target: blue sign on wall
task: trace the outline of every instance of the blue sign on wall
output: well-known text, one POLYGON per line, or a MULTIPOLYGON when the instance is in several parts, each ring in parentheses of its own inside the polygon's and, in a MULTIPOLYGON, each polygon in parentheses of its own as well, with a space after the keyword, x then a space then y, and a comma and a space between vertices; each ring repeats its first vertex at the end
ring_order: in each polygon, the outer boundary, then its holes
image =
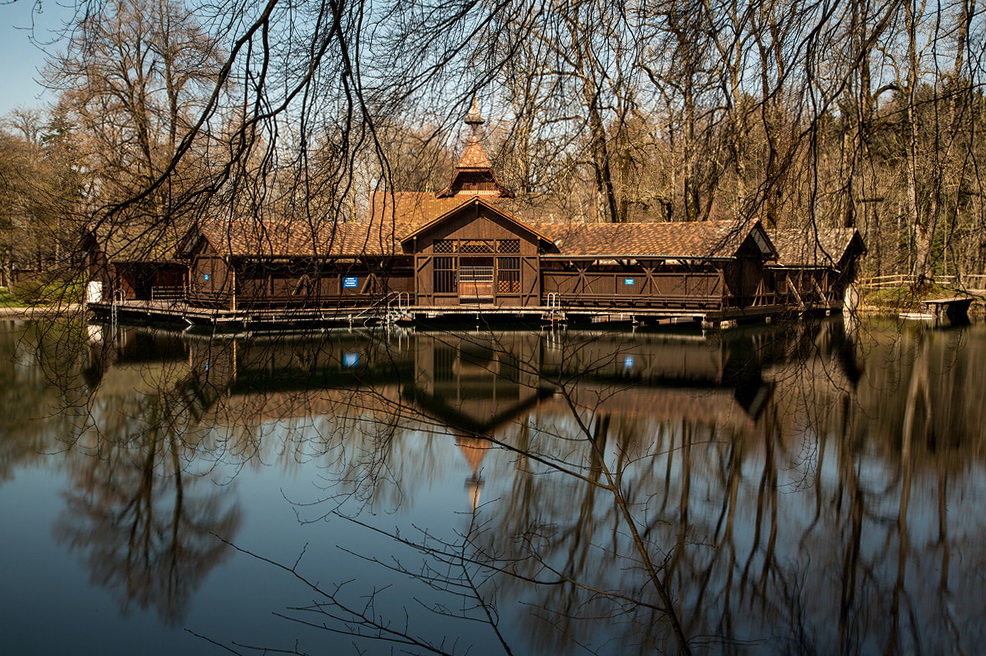
POLYGON ((634 356, 629 355, 624 357, 624 368, 629 369, 633 367, 635 362, 634 356))
POLYGON ((206 281, 210 280, 210 274, 206 273, 205 275, 204 273, 204 280, 206 281))
POLYGON ((636 281, 632 278, 625 278, 624 280, 624 284, 630 286, 634 285, 636 281))
POLYGON ((358 365, 359 361, 359 354, 355 353, 343 353, 343 365, 346 367, 354 367, 358 365))
POLYGON ((344 277, 343 282, 343 288, 358 288, 358 281, 359 281, 358 277, 352 276, 354 277, 344 277))

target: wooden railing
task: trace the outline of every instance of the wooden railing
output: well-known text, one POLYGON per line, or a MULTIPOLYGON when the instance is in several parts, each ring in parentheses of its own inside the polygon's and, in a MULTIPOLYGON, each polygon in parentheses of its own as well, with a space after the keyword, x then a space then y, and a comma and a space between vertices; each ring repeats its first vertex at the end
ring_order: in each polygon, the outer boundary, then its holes
POLYGON ((677 295, 657 295, 597 294, 551 292, 546 295, 546 305, 548 296, 557 307, 574 308, 650 308, 690 310, 719 310, 723 305, 723 300, 721 296, 677 295))
POLYGON ((186 290, 182 285, 176 286, 155 286, 151 287, 151 301, 163 300, 172 301, 185 300, 186 296, 186 290))

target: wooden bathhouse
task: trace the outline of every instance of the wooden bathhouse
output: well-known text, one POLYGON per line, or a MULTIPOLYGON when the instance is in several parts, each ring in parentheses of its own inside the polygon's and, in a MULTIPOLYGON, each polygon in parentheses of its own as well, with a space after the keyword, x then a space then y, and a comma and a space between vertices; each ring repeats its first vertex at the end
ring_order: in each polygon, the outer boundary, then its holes
POLYGON ((867 251, 858 230, 851 228, 822 230, 778 229, 767 231, 778 252, 777 260, 768 266, 781 301, 791 308, 837 310, 843 307, 846 295, 856 277, 859 258, 867 251))
POLYGON ((187 299, 190 305, 231 310, 258 308, 285 308, 356 307, 371 304, 397 291, 409 292, 412 278, 411 258, 401 256, 395 247, 393 235, 373 234, 361 223, 320 224, 297 221, 220 221, 206 222, 192 230, 179 245, 178 255, 188 262, 189 278, 187 299))
POLYGON ((87 300, 93 302, 172 300, 184 299, 188 273, 188 262, 177 259, 176 250, 180 235, 174 226, 141 226, 133 223, 103 227, 92 227, 85 231, 80 246, 86 257, 86 267, 88 275, 87 300))
POLYGON ((382 191, 371 194, 365 219, 346 222, 288 219, 264 221, 231 217, 203 222, 188 230, 173 253, 187 270, 185 321, 257 322, 263 317, 288 321, 460 317, 504 315, 549 320, 701 321, 714 323, 759 318, 824 302, 851 281, 862 243, 857 233, 837 235, 837 246, 824 246, 813 260, 805 249, 795 250, 787 234, 767 232, 759 221, 649 222, 611 224, 545 220, 541 210, 521 202, 500 183, 481 142, 483 120, 474 104, 466 120, 472 131, 446 186, 438 191, 382 191), (783 253, 775 243, 775 238, 784 242, 783 253))

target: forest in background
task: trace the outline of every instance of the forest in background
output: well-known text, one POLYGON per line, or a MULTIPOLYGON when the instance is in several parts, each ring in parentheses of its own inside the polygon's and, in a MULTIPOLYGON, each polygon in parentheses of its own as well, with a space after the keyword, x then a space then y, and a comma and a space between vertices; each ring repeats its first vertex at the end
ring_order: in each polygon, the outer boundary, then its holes
POLYGON ((462 119, 474 95, 487 118, 485 144, 501 182, 552 219, 580 221, 690 221, 757 218, 769 226, 814 230, 851 225, 861 230, 869 250, 862 275, 907 274, 922 285, 938 276, 986 273, 986 211, 984 207, 984 9, 977 0, 929 3, 925 0, 616 2, 601 0, 527 2, 382 0, 298 3, 240 0, 219 5, 171 0, 103 1, 80 1, 60 40, 50 47, 43 79, 58 100, 47 107, 18 109, 4 117, 0 134, 0 266, 8 277, 14 269, 34 269, 64 276, 78 270, 77 244, 85 226, 109 232, 181 228, 208 216, 260 221, 288 217, 321 225, 364 218, 368 195, 375 190, 437 190, 443 187, 461 149, 462 119))

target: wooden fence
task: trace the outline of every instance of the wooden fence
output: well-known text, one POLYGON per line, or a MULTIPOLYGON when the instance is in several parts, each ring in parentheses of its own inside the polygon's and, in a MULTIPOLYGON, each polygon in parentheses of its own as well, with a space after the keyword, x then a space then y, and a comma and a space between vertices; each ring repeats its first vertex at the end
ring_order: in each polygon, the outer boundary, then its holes
MULTIPOLYGON (((941 286, 950 288, 981 292, 986 290, 986 274, 967 274, 965 275, 948 275, 934 276, 934 282, 941 286)), ((909 274, 889 274, 891 275, 875 276, 857 279, 857 286, 861 288, 870 289, 895 288, 913 285, 916 277, 909 274)))

